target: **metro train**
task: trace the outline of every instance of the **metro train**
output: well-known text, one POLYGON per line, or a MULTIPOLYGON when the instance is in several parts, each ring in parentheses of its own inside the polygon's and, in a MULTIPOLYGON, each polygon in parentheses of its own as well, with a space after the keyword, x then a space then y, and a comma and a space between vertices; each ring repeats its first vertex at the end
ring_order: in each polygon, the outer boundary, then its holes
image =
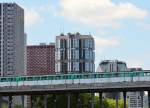
POLYGON ((92 73, 76 74, 64 74, 52 75, 34 76, 18 76, 4 77, 0 77, 0 87, 21 86, 28 86, 45 85, 50 85, 67 84, 83 84, 90 83, 105 83, 122 82, 139 81, 150 81, 150 71, 126 71, 124 72, 96 72, 92 73))

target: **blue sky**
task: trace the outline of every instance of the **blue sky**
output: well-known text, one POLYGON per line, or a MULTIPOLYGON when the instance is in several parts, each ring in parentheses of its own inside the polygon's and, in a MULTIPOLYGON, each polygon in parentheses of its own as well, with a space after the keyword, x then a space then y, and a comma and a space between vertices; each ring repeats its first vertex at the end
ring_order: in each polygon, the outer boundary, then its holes
POLYGON ((27 34, 27 44, 38 44, 42 42, 50 43, 51 42, 55 42, 55 36, 60 34, 62 32, 66 33, 70 32, 74 33, 75 32, 79 32, 83 34, 91 34, 94 36, 96 44, 96 69, 98 64, 101 60, 108 59, 116 59, 125 61, 129 67, 143 67, 143 69, 150 69, 150 27, 150 0, 0 0, 2 2, 15 2, 21 6, 25 9, 25 31, 27 34))

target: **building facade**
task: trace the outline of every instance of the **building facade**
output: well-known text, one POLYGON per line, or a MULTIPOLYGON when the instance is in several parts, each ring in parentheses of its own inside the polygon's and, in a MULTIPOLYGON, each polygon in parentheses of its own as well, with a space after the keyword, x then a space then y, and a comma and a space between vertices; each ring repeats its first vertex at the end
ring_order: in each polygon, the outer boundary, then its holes
POLYGON ((94 48, 95 50, 94 38, 90 35, 81 35, 80 33, 76 33, 74 34, 68 33, 67 35, 61 34, 60 36, 56 36, 55 60, 56 64, 56 71, 58 74, 75 73, 93 72, 95 71, 95 67, 94 60, 95 62, 95 57, 94 48))
POLYGON ((44 44, 36 45, 33 45, 27 46, 27 75, 44 75, 55 74, 55 45, 56 44, 52 43, 48 45, 44 44))
POLYGON ((144 92, 128 92, 128 99, 129 97, 128 102, 128 107, 131 108, 145 108, 143 107, 144 105, 144 99, 143 101, 144 92))
MULTIPOLYGON (((128 105, 129 103, 129 108, 144 108, 144 102, 145 98, 144 100, 145 96, 144 98, 144 92, 128 92, 128 99, 129 97, 128 101, 129 99, 128 103, 129 101, 128 105)), ((137 72, 142 70, 142 68, 128 68, 128 71, 137 71, 137 72)))
MULTIPOLYGON (((54 43, 50 43, 49 45, 44 44, 46 43, 42 43, 39 45, 31 45, 27 46, 27 75, 44 75, 55 74, 55 45, 54 43)), ((27 108, 31 108, 31 96, 28 96, 27 99, 27 108)))
POLYGON ((127 67, 125 62, 116 60, 105 60, 103 61, 99 64, 99 65, 97 69, 97 72, 117 72, 120 71, 118 72, 123 71, 127 71, 127 67))
MULTIPOLYGON (((99 65, 97 69, 97 72, 116 72, 127 71, 127 67, 125 62, 116 60, 106 60, 102 61, 99 65)), ((121 94, 117 92, 118 93, 104 93, 104 97, 107 98, 111 98, 115 99, 117 95, 118 98, 122 97, 121 96, 121 94)))
POLYGON ((25 73, 25 46, 24 23, 24 11, 21 7, 14 3, 0 3, 0 75, 3 76, 21 75, 24 75, 25 73))
MULTIPOLYGON (((25 67, 26 63, 25 59, 26 53, 25 55, 26 42, 26 38, 24 32, 24 9, 19 6, 15 3, 0 3, 0 75, 1 77, 6 76, 10 76, 25 75, 26 73, 25 67)), ((23 102, 20 96, 16 96, 18 97, 13 97, 13 101, 12 99, 13 105, 14 105, 18 104, 19 106, 23 102)), ((3 102, 8 100, 7 97, 2 97, 2 98, 0 103, 4 103, 3 102)))

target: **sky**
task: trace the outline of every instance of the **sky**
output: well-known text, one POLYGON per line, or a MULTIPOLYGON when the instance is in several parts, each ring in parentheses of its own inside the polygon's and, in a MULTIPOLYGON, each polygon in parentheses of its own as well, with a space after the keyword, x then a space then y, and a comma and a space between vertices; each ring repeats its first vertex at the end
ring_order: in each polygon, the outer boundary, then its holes
POLYGON ((14 2, 24 8, 25 12, 25 31, 27 35, 27 44, 32 45, 42 43, 48 43, 55 42, 55 36, 59 35, 62 32, 67 33, 71 32, 72 33, 80 32, 82 34, 90 34, 94 37, 95 41, 95 54, 96 52, 95 61, 95 67, 97 68, 98 64, 103 60, 109 59, 112 60, 118 60, 126 62, 128 67, 141 67, 144 69, 150 69, 150 8, 149 3, 150 5, 150 0, 0 0, 0 2, 14 2))

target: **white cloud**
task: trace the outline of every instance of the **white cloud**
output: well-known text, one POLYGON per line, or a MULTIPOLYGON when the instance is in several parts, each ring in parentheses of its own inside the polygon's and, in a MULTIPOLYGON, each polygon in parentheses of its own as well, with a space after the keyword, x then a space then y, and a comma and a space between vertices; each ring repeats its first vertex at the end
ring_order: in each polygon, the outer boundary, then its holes
POLYGON ((147 16, 148 12, 132 4, 127 2, 125 3, 121 3, 121 2, 116 4, 111 1, 113 0, 60 0, 60 4, 61 8, 58 12, 58 15, 60 15, 70 20, 76 21, 85 24, 89 24, 95 26, 99 26, 101 27, 110 25, 115 27, 119 25, 119 24, 116 23, 116 21, 124 19, 135 19, 139 20, 142 19, 147 16))
MULTIPOLYGON (((102 37, 104 38, 98 37, 94 37, 95 41, 95 55, 96 53, 95 58, 96 56, 95 60, 96 59, 95 63, 96 65, 96 69, 98 65, 101 60, 105 58, 101 58, 101 54, 102 56, 104 52, 110 48, 115 47, 119 45, 120 45, 120 39, 112 38, 106 38, 102 37)), ((106 59, 108 59, 107 57, 106 59)))
POLYGON ((24 10, 25 8, 25 26, 28 27, 32 26, 38 23, 42 20, 40 13, 36 10, 31 8, 26 8, 25 6, 24 10))
POLYGON ((103 38, 95 37, 95 40, 96 46, 101 46, 99 47, 106 46, 113 46, 111 45, 115 46, 113 45, 119 45, 119 43, 120 43, 118 39, 114 39, 114 38, 109 39, 103 38))
POLYGON ((120 44, 120 40, 119 39, 111 38, 106 38, 94 37, 95 41, 95 50, 97 55, 99 55, 103 53, 105 49, 106 50, 108 47, 117 46, 120 44))

